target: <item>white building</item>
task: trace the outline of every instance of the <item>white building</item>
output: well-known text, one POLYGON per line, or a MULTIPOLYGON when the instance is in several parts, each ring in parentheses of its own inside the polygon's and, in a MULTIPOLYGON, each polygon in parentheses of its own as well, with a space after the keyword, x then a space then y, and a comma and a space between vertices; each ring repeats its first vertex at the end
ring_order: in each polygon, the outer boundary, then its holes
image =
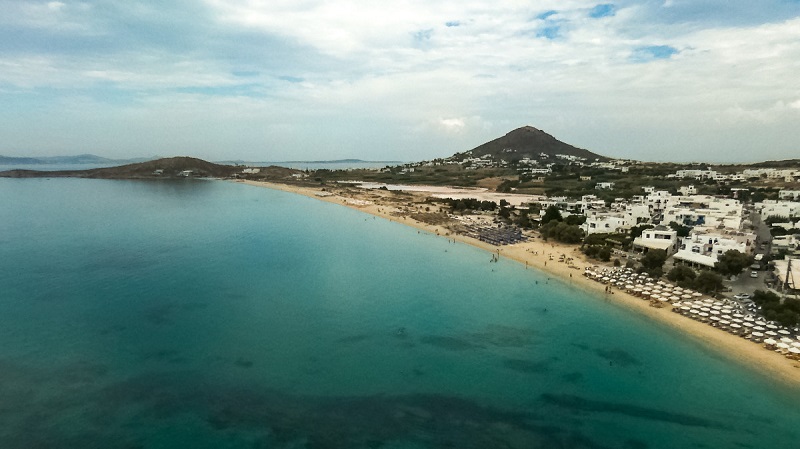
POLYGON ((595 189, 600 190, 612 190, 614 187, 615 183, 613 182, 600 182, 596 184, 595 189))
POLYGON ((685 196, 690 195, 694 195, 698 192, 694 185, 690 185, 688 186, 681 186, 678 190, 680 194, 685 196))
POLYGON ((778 194, 779 199, 784 200, 789 200, 796 201, 800 200, 800 190, 780 190, 778 194))
POLYGON ((748 255, 752 254, 755 248, 756 235, 752 233, 728 233, 702 232, 694 232, 688 237, 682 239, 679 250, 674 256, 675 259, 681 261, 690 265, 710 267, 714 267, 720 256, 731 250, 735 250, 748 255))
POLYGON ((598 233, 612 233, 623 232, 627 229, 629 229, 625 220, 621 215, 610 213, 591 213, 581 227, 587 235, 598 233))
POLYGON ((764 202, 755 204, 755 209, 760 212, 761 218, 765 219, 770 216, 791 217, 800 216, 800 202, 794 201, 785 201, 765 200, 764 202))
POLYGON ((665 250, 668 255, 674 254, 678 248, 677 231, 664 227, 657 227, 644 230, 641 236, 634 239, 633 245, 634 249, 639 249, 645 252, 651 249, 658 249, 665 250))

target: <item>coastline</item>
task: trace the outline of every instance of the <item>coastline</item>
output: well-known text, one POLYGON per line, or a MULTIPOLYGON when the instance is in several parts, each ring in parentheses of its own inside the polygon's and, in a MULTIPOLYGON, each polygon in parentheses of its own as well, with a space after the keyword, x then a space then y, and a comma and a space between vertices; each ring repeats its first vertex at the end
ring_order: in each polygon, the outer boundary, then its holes
POLYGON ((649 306, 649 302, 617 289, 613 289, 613 294, 606 294, 605 286, 583 276, 583 268, 602 264, 596 261, 590 261, 574 246, 535 240, 499 247, 462 235, 452 233, 443 227, 421 222, 407 216, 401 203, 390 204, 397 199, 388 200, 386 191, 366 191, 344 196, 317 188, 296 186, 276 183, 241 180, 237 182, 252 186, 263 187, 293 193, 359 210, 366 213, 410 226, 424 232, 446 237, 458 242, 471 245, 495 254, 508 258, 524 265, 559 278, 564 282, 604 299, 617 306, 630 310, 659 324, 669 327, 686 335, 699 344, 732 361, 796 389, 800 389, 800 362, 791 360, 758 344, 671 311, 671 307, 657 308, 649 306), (561 253, 574 259, 571 267, 557 260, 561 253), (554 256, 553 260, 548 259, 550 254, 554 256))

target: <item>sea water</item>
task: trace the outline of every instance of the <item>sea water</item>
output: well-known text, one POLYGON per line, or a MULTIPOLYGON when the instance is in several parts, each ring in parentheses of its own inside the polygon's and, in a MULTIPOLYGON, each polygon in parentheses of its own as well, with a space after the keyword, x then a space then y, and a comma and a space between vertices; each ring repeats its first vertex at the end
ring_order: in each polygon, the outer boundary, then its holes
POLYGON ((62 447, 143 448, 587 448, 796 447, 800 432, 800 394, 741 366, 673 331, 537 271, 501 258, 495 264, 487 252, 340 206, 292 194, 219 180, 131 181, 58 179, 0 179, 0 448, 62 447))

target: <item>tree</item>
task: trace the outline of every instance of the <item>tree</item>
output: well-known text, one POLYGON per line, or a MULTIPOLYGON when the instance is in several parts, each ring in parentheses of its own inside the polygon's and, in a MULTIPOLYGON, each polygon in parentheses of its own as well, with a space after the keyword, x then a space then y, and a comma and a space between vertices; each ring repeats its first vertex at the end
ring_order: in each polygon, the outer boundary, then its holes
POLYGON ((644 230, 649 229, 654 227, 653 225, 647 224, 642 224, 644 225, 633 226, 630 231, 630 236, 632 240, 636 238, 641 236, 644 230))
POLYGON ((667 254, 665 250, 655 249, 651 249, 641 258, 641 262, 643 267, 649 271, 657 269, 661 269, 667 257, 667 254))
POLYGON ((698 274, 693 284, 694 288, 699 291, 704 293, 711 294, 715 293, 723 287, 723 280, 721 276, 711 271, 704 270, 698 274))
POLYGON ((562 216, 559 209, 553 205, 547 208, 544 215, 541 220, 541 224, 546 224, 552 221, 562 221, 562 216))
POLYGON ((600 248, 600 249, 597 254, 598 259, 605 262, 609 261, 611 256, 611 250, 607 247, 603 246, 605 247, 600 248))
POLYGON ((714 267, 716 271, 725 276, 734 276, 740 274, 742 270, 751 264, 751 260, 750 257, 736 250, 729 250, 720 256, 714 267))
POLYGON ((692 229, 691 227, 683 225, 673 221, 669 223, 669 227, 677 232, 677 237, 688 237, 692 229))
POLYGON ((693 269, 684 265, 677 265, 671 269, 667 275, 667 278, 671 281, 679 283, 686 282, 690 282, 694 280, 697 275, 693 269))
POLYGON ((579 225, 584 224, 587 218, 585 215, 569 215, 571 216, 567 216, 564 220, 566 224, 571 225, 579 225))

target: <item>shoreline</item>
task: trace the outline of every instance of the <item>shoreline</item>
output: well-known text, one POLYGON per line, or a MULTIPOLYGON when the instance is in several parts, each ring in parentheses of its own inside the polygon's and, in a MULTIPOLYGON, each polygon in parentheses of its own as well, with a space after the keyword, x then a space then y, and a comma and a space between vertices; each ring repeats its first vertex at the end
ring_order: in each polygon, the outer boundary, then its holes
MULTIPOLYGON (((404 215, 404 209, 393 204, 382 204, 376 199, 384 199, 388 202, 394 201, 385 198, 385 192, 365 191, 351 197, 323 190, 317 187, 305 187, 269 182, 240 180, 239 183, 297 194, 327 202, 353 208, 372 215, 407 225, 422 231, 444 237, 485 250, 491 253, 508 258, 526 266, 557 277, 563 282, 651 320, 656 323, 683 333, 697 343, 719 354, 725 358, 800 391, 800 362, 789 359, 773 351, 765 349, 761 344, 752 342, 671 311, 671 307, 656 308, 650 306, 649 302, 618 289, 613 289, 613 295, 604 291, 605 285, 594 281, 583 276, 584 268, 603 264, 599 262, 587 260, 577 247, 537 239, 500 247, 489 244, 470 237, 453 233, 441 226, 424 223, 404 215), (572 266, 557 260, 560 253, 573 258, 572 266), (554 260, 548 259, 552 253, 554 260)), ((419 198, 411 195, 407 198, 419 198)))

